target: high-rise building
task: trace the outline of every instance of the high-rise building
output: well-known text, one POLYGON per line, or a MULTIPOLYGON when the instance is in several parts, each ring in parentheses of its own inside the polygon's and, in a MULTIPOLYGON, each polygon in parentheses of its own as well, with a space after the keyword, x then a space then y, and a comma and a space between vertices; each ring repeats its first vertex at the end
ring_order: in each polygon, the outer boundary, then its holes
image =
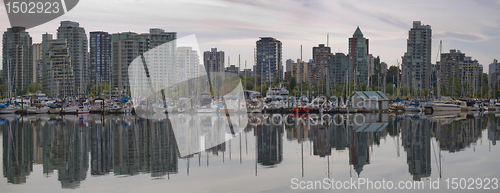
POLYGON ((488 72, 489 78, 489 86, 493 88, 500 88, 499 84, 500 82, 500 64, 496 58, 495 60, 494 58, 493 63, 492 62, 489 66, 489 74, 488 72))
POLYGON ((238 69, 240 68, 235 65, 231 65, 225 68, 225 72, 229 72, 231 73, 238 74, 240 70, 238 69))
MULTIPOLYGON (((166 32, 162 29, 156 28, 151 28, 148 35, 149 39, 149 50, 161 45, 164 45, 164 43, 172 41, 177 39, 177 33, 175 32, 166 32)), ((171 50, 175 50, 176 48, 176 44, 168 44, 168 49, 171 50)), ((167 53, 172 55, 167 56, 167 58, 171 58, 175 57, 173 52, 171 53, 169 52, 167 53)))
POLYGON ((71 56, 69 52, 69 48, 67 43, 68 39, 52 39, 52 35, 48 34, 43 34, 42 39, 43 54, 42 56, 44 63, 43 63, 41 84, 44 92, 49 95, 61 97, 69 96, 73 96, 75 92, 74 76, 73 67, 71 64, 71 56))
POLYGON ((386 91, 387 77, 386 77, 388 69, 388 66, 386 62, 381 62, 380 65, 380 73, 381 73, 380 75, 382 79, 381 81, 382 91, 384 94, 386 91))
POLYGON ((440 60, 437 64, 437 68, 440 81, 440 84, 444 84, 445 87, 449 87, 452 80, 450 79, 458 76, 458 68, 460 61, 464 61, 465 57, 465 53, 463 53, 459 50, 455 50, 453 49, 448 53, 441 53, 440 60))
POLYGON ((292 64, 295 62, 291 59, 287 59, 286 61, 285 70, 285 80, 290 80, 290 79, 292 76, 292 64))
POLYGON ((381 74, 387 74, 388 68, 388 66, 386 62, 381 62, 380 64, 381 70, 381 74))
POLYGON ((89 46, 90 44, 89 69, 89 76, 90 80, 89 81, 90 85, 96 85, 100 84, 104 82, 109 83, 111 79, 111 72, 112 42, 112 35, 106 32, 98 31, 90 32, 90 39, 89 46))
POLYGON ((79 23, 71 21, 61 21, 60 26, 57 31, 57 39, 67 39, 67 44, 71 58, 71 65, 73 66, 74 74, 74 83, 77 88, 78 93, 86 93, 87 85, 89 80, 88 61, 87 62, 88 56, 88 40, 84 28, 79 26, 79 23))
POLYGON ((327 84, 331 87, 334 86, 338 86, 347 82, 349 77, 349 81, 351 84, 353 80, 352 69, 353 64, 350 60, 350 56, 348 56, 343 53, 335 53, 335 55, 333 55, 329 58, 328 65, 328 80, 329 84, 327 84))
POLYGON ((153 87, 159 89, 166 88, 168 84, 178 80, 175 78, 179 75, 178 71, 181 66, 176 65, 176 54, 177 44, 175 40, 177 39, 177 32, 166 32, 162 29, 156 28, 151 28, 148 33, 143 34, 139 35, 146 38, 147 44, 147 54, 145 54, 145 62, 147 63, 151 82, 153 87))
POLYGON ((25 31, 25 27, 13 27, 6 30, 3 35, 2 48, 2 56, 3 82, 11 86, 7 88, 11 94, 22 94, 23 89, 27 89, 33 81, 33 60, 32 43, 32 39, 28 32, 25 31))
POLYGON ((463 61, 460 62, 458 67, 459 69, 458 79, 463 85, 468 86, 468 89, 477 90, 481 90, 482 86, 482 79, 483 65, 479 64, 477 60, 473 59, 470 57, 465 57, 463 61))
POLYGON ((39 72, 38 68, 40 63, 41 65, 42 57, 42 45, 41 43, 37 43, 32 45, 33 49, 33 76, 32 80, 34 84, 35 83, 39 82, 39 72))
POLYGON ((49 45, 49 40, 53 40, 53 36, 52 34, 44 33, 46 34, 42 34, 42 41, 41 46, 42 44, 42 50, 40 66, 39 64, 38 67, 39 74, 38 79, 43 90, 45 92, 47 82, 46 81, 48 80, 47 73, 50 72, 50 66, 44 64, 46 64, 50 62, 50 57, 48 57, 49 45))
POLYGON ((260 75, 264 83, 270 85, 277 76, 281 82, 283 74, 282 53, 282 42, 274 38, 270 37, 261 37, 256 43, 256 65, 254 66, 254 70, 259 77, 260 75))
POLYGON ((445 88, 451 86, 454 78, 457 78, 460 83, 466 83, 474 88, 480 90, 482 81, 480 77, 483 70, 483 66, 479 64, 477 60, 472 60, 472 57, 467 57, 464 53, 459 50, 451 49, 449 53, 441 53, 440 61, 438 62, 437 67, 440 79, 440 84, 444 84, 445 88))
POLYGON ((217 48, 211 48, 211 51, 205 51, 203 57, 205 69, 207 73, 214 72, 223 72, 224 70, 224 51, 217 51, 217 48))
POLYGON ((126 32, 122 33, 118 33, 112 34, 112 77, 111 84, 113 87, 113 89, 117 89, 121 92, 125 91, 130 88, 128 76, 128 67, 135 58, 148 50, 148 46, 149 40, 146 36, 142 35, 132 32, 126 32))
POLYGON ((311 80, 311 84, 316 85, 320 80, 324 80, 326 77, 326 70, 329 57, 332 55, 331 50, 331 48, 324 45, 324 44, 320 44, 316 47, 313 47, 313 60, 315 65, 314 66, 311 70, 311 77, 310 75, 311 80))
POLYGON ((374 61, 375 59, 372 54, 368 54, 368 74, 369 76, 374 74, 375 70, 374 61))
POLYGON ((298 84, 303 83, 308 83, 308 63, 300 60, 298 58, 296 63, 292 61, 291 68, 291 76, 296 78, 296 81, 298 84))
POLYGON ((422 25, 420 21, 413 21, 413 28, 411 28, 409 32, 409 36, 407 40, 407 52, 404 54, 402 64, 402 86, 408 88, 413 88, 417 90, 421 90, 426 88, 429 89, 431 84, 431 53, 432 31, 430 25, 422 25))
POLYGON ((176 51, 176 57, 177 63, 176 63, 178 71, 177 74, 179 77, 178 76, 177 80, 187 80, 192 79, 198 77, 202 75, 200 73, 203 68, 200 64, 198 54, 196 50, 195 49, 194 51, 192 47, 178 47, 176 51))
POLYGON ((349 52, 348 56, 350 57, 352 64, 352 68, 349 73, 353 78, 355 80, 355 84, 361 85, 363 84, 367 84, 368 80, 368 64, 369 44, 369 40, 363 37, 362 33, 358 26, 354 33, 352 38, 349 38, 349 52))

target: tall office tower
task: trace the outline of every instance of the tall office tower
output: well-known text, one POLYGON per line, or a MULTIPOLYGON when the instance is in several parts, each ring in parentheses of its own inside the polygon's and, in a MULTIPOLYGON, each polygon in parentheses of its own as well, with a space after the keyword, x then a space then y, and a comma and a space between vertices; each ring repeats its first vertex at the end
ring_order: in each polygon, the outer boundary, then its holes
POLYGON ((316 84, 321 80, 325 80, 327 72, 326 72, 328 60, 331 55, 332 55, 331 50, 331 48, 324 45, 325 44, 320 44, 316 47, 313 47, 313 59, 315 66, 312 70, 311 74, 315 74, 314 75, 311 79, 311 84, 315 85, 316 84))
POLYGON ((426 88, 430 90, 431 82, 431 51, 432 31, 430 25, 421 25, 421 21, 413 21, 413 28, 411 28, 409 32, 409 36, 407 40, 407 52, 404 54, 402 64, 402 86, 408 88, 412 88, 418 91, 426 88))
POLYGON ((274 38, 270 37, 261 37, 260 40, 256 41, 256 65, 254 66, 254 70, 259 77, 260 75, 264 83, 270 85, 277 76, 281 82, 283 74, 282 55, 282 42, 274 38))
POLYGON ((2 48, 3 77, 3 82, 10 86, 10 90, 8 86, 7 88, 9 93, 14 94, 22 94, 23 89, 27 89, 32 82, 33 75, 33 71, 32 40, 28 32, 25 31, 25 27, 13 27, 6 30, 3 35, 2 48))
POLYGON ((492 89, 499 88, 500 88, 499 84, 500 82, 500 64, 496 58, 495 60, 494 58, 493 63, 492 62, 489 66, 489 71, 488 75, 489 79, 489 85, 492 89))
POLYGON ((89 71, 90 85, 97 85, 105 82, 109 84, 111 77, 111 63, 112 51, 111 47, 112 43, 112 35, 106 32, 98 31, 90 32, 90 39, 89 46, 90 44, 89 71))
POLYGON ((148 49, 149 38, 145 35, 140 35, 136 33, 132 32, 126 32, 122 33, 118 33, 112 34, 112 67, 111 74, 112 72, 111 84, 113 87, 113 89, 118 89, 119 92, 125 93, 130 87, 128 76, 128 67, 133 60, 141 54, 147 51, 148 49))
POLYGON ((74 74, 74 83, 77 90, 77 94, 86 93, 88 81, 89 81, 88 60, 87 62, 88 46, 88 40, 84 28, 79 26, 79 23, 71 21, 61 21, 60 27, 58 28, 57 37, 59 39, 67 39, 67 45, 69 49, 69 54, 71 57, 71 65, 73 66, 74 74))
POLYGON ((44 34, 42 37, 42 45, 43 49, 42 60, 44 61, 42 71, 42 79, 41 84, 43 89, 45 93, 50 95, 60 97, 73 96, 75 92, 73 65, 71 65, 71 56, 69 52, 69 48, 67 43, 68 39, 52 39, 52 35, 48 34, 44 34))
POLYGON ((296 80, 297 84, 304 83, 308 83, 308 66, 307 62, 302 61, 299 59, 298 58, 296 63, 292 61, 291 68, 291 76, 296 78, 296 80))
POLYGON ((369 40, 363 37, 364 36, 358 26, 354 33, 352 38, 349 38, 349 52, 348 56, 350 57, 352 64, 352 69, 350 69, 349 76, 352 76, 355 81, 357 85, 367 84, 368 78, 368 64, 369 44, 369 40))
POLYGON ((203 55, 203 57, 205 69, 207 73, 214 72, 223 72, 224 70, 224 51, 217 51, 217 48, 211 48, 211 51, 205 51, 203 55))
POLYGON ((328 76, 329 84, 327 84, 331 87, 336 86, 341 86, 348 81, 347 78, 349 78, 349 82, 352 83, 353 78, 352 73, 353 64, 350 60, 350 56, 343 54, 345 53, 335 53, 335 55, 330 56, 329 60, 328 61, 328 76))
POLYGON ((37 43, 32 45, 33 49, 33 76, 32 80, 34 84, 35 83, 39 82, 39 72, 38 68, 40 63, 41 65, 42 57, 42 45, 41 43, 37 43))

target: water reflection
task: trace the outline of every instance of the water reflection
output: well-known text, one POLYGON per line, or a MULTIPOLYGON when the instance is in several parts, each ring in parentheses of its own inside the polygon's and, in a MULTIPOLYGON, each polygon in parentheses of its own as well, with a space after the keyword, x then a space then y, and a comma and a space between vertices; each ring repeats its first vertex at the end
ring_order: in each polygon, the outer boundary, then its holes
POLYGON ((475 145, 482 137, 482 131, 487 130, 488 139, 493 146, 500 138, 500 118, 492 114, 488 115, 460 114, 426 116, 422 115, 357 114, 339 115, 303 115, 255 114, 249 117, 248 125, 241 134, 228 141, 226 139, 230 132, 227 128, 216 132, 205 132, 211 128, 226 123, 221 119, 212 117, 186 118, 183 123, 190 127, 200 126, 197 132, 173 132, 170 119, 158 120, 143 119, 134 116, 71 115, 62 117, 58 116, 41 115, 24 117, 16 116, 5 116, 0 120, 3 143, 3 174, 8 183, 17 184, 26 183, 33 170, 33 165, 41 164, 45 177, 57 176, 63 188, 78 188, 81 182, 87 179, 88 171, 94 177, 110 175, 125 176, 148 174, 154 179, 170 179, 172 174, 179 174, 179 160, 187 159, 187 172, 189 176, 189 159, 198 159, 200 167, 202 152, 185 157, 179 157, 179 146, 211 147, 202 153, 206 155, 207 166, 218 159, 209 160, 209 156, 222 157, 223 163, 227 154, 231 160, 232 147, 239 146, 239 162, 242 163, 242 152, 251 153, 255 149, 255 175, 258 175, 258 165, 267 168, 279 167, 287 158, 286 144, 299 149, 301 172, 305 176, 304 157, 327 158, 329 164, 334 151, 344 152, 348 153, 348 166, 352 168, 353 175, 361 176, 364 170, 368 170, 374 156, 382 156, 372 152, 374 148, 381 146, 381 140, 392 138, 397 144, 397 157, 402 156, 399 149, 401 147, 406 156, 409 175, 417 181, 430 177, 433 169, 441 176, 441 152, 458 153, 468 148, 475 149, 475 145), (208 141, 219 142, 219 145, 203 144, 208 141), (438 167, 432 169, 432 164, 438 167))

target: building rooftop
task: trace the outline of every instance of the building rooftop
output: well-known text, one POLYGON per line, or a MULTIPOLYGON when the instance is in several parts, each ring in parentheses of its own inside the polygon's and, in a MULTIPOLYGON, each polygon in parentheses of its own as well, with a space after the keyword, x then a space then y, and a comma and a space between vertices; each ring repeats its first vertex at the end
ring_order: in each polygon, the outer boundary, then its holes
POLYGON ((362 37, 363 37, 363 34, 360 29, 359 26, 358 26, 355 31, 353 35, 353 37, 359 37, 357 36, 362 37))

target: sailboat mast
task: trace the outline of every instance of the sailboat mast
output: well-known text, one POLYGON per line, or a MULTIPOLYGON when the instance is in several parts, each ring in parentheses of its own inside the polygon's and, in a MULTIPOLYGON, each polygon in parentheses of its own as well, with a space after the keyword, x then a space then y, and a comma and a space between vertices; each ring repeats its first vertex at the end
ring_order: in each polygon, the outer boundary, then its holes
MULTIPOLYGON (((305 67, 303 65, 302 56, 302 46, 301 44, 300 51, 300 60, 301 64, 299 64, 303 66, 302 67, 305 67)), ((302 97, 303 93, 302 87, 304 80, 303 81, 304 77, 302 72, 301 83, 301 96, 299 97, 302 97)))
POLYGON ((400 65, 398 59, 397 61, 397 65, 398 65, 397 71, 396 75, 397 73, 397 79, 396 77, 397 81, 396 79, 397 83, 396 85, 397 91, 397 98, 399 98, 401 84, 400 86, 400 80, 399 76, 400 72, 400 65))
MULTIPOLYGON (((438 69, 436 75, 437 73, 437 91, 438 101, 439 101, 441 97, 440 92, 440 72, 439 74, 442 65, 440 63, 440 69, 438 69)), ((436 59, 436 65, 437 63, 437 59, 439 56, 439 58, 441 57, 442 47, 442 40, 440 40, 439 50, 439 54, 438 57, 436 59)))

